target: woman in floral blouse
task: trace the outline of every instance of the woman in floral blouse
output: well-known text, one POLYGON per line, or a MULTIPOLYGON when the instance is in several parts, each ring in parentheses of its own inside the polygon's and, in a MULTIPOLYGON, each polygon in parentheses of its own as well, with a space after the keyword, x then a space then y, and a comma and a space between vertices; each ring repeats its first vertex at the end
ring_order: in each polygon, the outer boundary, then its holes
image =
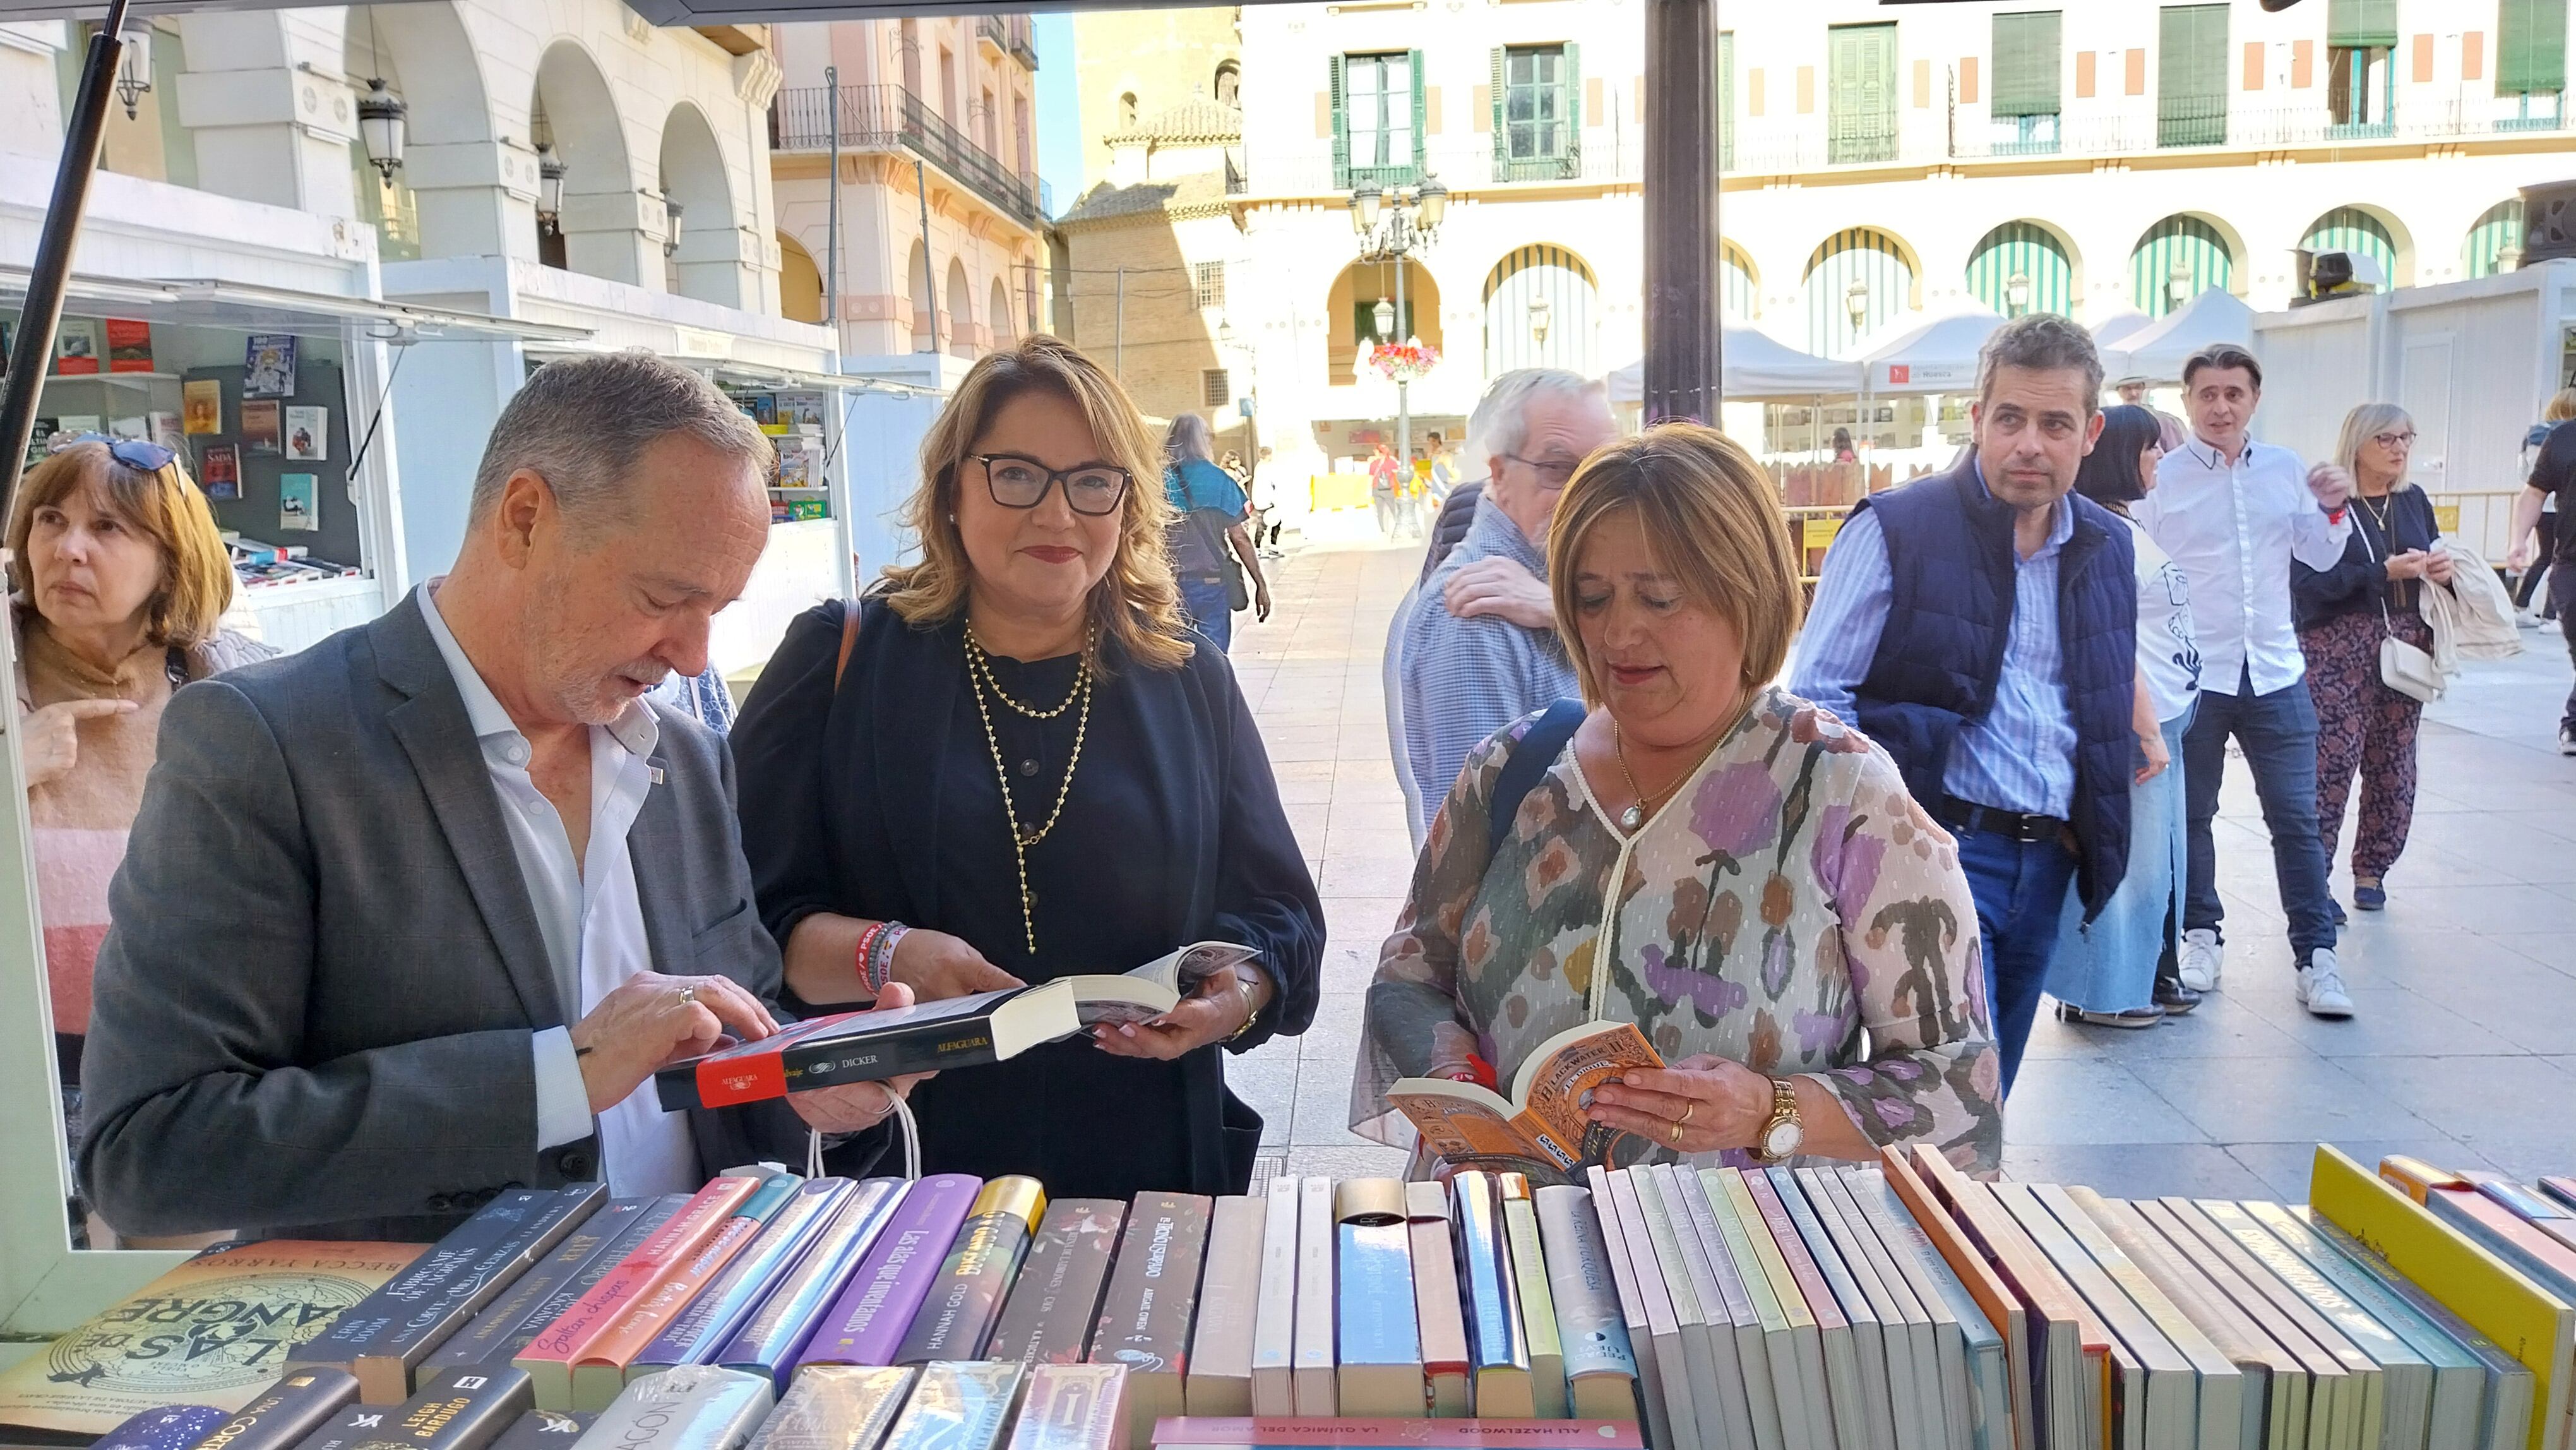
POLYGON ((1548 553, 1557 619, 1590 706, 1567 741, 1538 714, 1479 746, 1430 829, 1400 928, 1383 947, 1354 1084, 1351 1126, 1383 1141, 1404 1142, 1385 1093, 1405 1075, 1511 1082, 1527 1054, 1553 1035, 1595 1019, 1636 1022, 1669 1065, 1596 1090, 1590 1116, 1616 1130, 1612 1160, 1752 1165, 1794 1156, 1866 1159, 1882 1144, 1931 1142, 1968 1171, 1997 1169, 2002 1139, 1998 1061, 1990 1040, 1975 909, 1951 839, 1908 795, 1890 758, 1829 715, 1771 685, 1799 623, 1799 576, 1769 480, 1735 442, 1697 424, 1666 424, 1595 454, 1571 482, 1555 513, 1548 553), (1522 796, 1492 851, 1495 793, 1514 754, 1534 732, 1553 760, 1522 796))

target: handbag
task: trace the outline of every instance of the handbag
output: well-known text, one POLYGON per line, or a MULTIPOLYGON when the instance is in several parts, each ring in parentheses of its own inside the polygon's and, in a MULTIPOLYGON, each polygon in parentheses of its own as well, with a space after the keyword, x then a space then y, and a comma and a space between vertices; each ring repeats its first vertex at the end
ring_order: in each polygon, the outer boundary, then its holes
MULTIPOLYGON (((2448 683, 2431 653, 2397 636, 2386 600, 2388 590, 2384 577, 2377 590, 2385 632, 2379 646, 2379 672, 2385 687, 2425 704, 2440 699, 2448 683)), ((2365 530, 2356 523, 2353 532, 2361 540, 2366 556, 2379 563, 2365 530)), ((2429 585, 2429 579, 2418 582, 2429 585)))

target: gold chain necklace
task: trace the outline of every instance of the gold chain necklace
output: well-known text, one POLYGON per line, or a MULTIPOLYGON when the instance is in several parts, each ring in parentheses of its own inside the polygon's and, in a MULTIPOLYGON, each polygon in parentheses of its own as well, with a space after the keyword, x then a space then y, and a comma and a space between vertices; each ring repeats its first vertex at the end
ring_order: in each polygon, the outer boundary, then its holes
MULTIPOLYGON (((1622 832, 1633 833, 1643 826, 1649 815, 1649 797, 1638 788, 1625 758, 1623 736, 1615 714, 1612 718, 1614 757, 1627 787, 1636 800, 1617 815, 1617 822, 1622 832)), ((1657 797, 1667 796, 1691 779, 1750 712, 1756 693, 1748 689, 1744 704, 1690 766, 1661 791, 1656 793, 1657 797)))
POLYGON ((988 660, 970 625, 965 633, 971 685, 992 760, 1013 845, 1026 944, 1031 956, 1036 954, 1033 913, 1034 898, 1027 881, 1026 854, 1049 835, 1063 813, 1085 740, 1093 690, 1092 654, 1097 631, 1088 632, 1074 687, 1063 704, 1043 716, 1010 699, 995 682, 990 685, 991 692, 1020 712, 1038 719, 1054 719, 1079 700, 1076 739, 1049 816, 1033 833, 1022 830, 1010 790, 1009 775, 985 696, 991 672, 988 660))
POLYGON ((2354 498, 2379 525, 2384 538, 2388 539, 2393 549, 2394 543, 2391 521, 2393 512, 2393 490, 2391 494, 2383 495, 2380 503, 2375 506, 2369 497, 2356 492, 2354 498))

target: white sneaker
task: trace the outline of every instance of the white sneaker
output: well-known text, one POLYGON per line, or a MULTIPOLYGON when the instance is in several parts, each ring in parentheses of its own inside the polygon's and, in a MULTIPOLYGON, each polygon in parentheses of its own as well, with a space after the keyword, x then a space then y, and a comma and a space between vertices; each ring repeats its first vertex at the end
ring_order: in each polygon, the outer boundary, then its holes
POLYGON ((2223 949, 2212 929, 2193 929, 2184 932, 2178 958, 2178 972, 2183 985, 2192 991, 2206 993, 2216 991, 2223 967, 2223 949))
POLYGON ((2354 1015, 2354 1006, 2339 975, 2339 965, 2332 949, 2320 948, 2312 953, 2309 964, 2298 970, 2296 988, 2299 1001, 2314 1016, 2326 1019, 2347 1019, 2354 1015))

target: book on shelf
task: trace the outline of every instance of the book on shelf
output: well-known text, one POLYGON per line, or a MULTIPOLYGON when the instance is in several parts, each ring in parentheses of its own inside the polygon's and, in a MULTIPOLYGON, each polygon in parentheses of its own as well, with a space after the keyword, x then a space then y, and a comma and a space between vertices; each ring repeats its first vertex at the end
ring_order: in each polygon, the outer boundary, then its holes
POLYGON ((1141 1023, 1168 1013, 1204 979, 1223 969, 1238 966, 1260 956, 1257 949, 1232 943, 1202 940, 1122 974, 1087 974, 1055 979, 1069 984, 1076 1002, 1078 1021, 1086 1027, 1099 1023, 1141 1023))
POLYGON ((1337 1413, 1345 1417, 1415 1418, 1424 1415, 1427 1388, 1420 1344, 1404 1184, 1393 1178, 1358 1178, 1340 1182, 1335 1194, 1337 1298, 1337 1413))
POLYGON ((1592 1090, 1630 1070, 1663 1067, 1662 1059, 1633 1024, 1603 1022, 1572 1027, 1537 1046, 1515 1074, 1509 1098, 1477 1083, 1420 1077, 1400 1079, 1388 1091, 1389 1104, 1404 1114, 1421 1134, 1423 1149, 1451 1165, 1535 1173, 1547 1182, 1567 1181, 1585 1165, 1606 1163, 1620 1133, 1586 1117, 1592 1090))
POLYGON ((660 1283, 723 1229, 739 1207, 762 1187, 764 1180, 746 1176, 720 1176, 713 1179, 532 1338, 511 1361, 531 1377, 538 1407, 562 1410, 574 1409, 574 1369, 594 1342, 606 1334, 630 1306, 650 1296, 660 1283))
POLYGON ((907 1367, 816 1365, 799 1374, 752 1434, 747 1450, 875 1450, 904 1404, 917 1371, 907 1367))
POLYGON ((823 1363, 878 1365, 893 1364, 902 1340, 984 1187, 981 1178, 962 1174, 935 1174, 914 1182, 798 1356, 798 1365, 823 1363))
POLYGON ((1825 1333, 1827 1385, 1834 1413, 1838 1443, 1846 1450, 1897 1450, 1888 1354, 1879 1307, 1864 1295, 1858 1278, 1789 1167, 1774 1167, 1763 1170, 1799 1241, 1799 1248, 1812 1269, 1815 1281, 1801 1280, 1822 1326, 1828 1307, 1842 1321, 1843 1336, 1825 1333))
POLYGON ((1690 1370, 1679 1340, 1678 1324, 1659 1261, 1648 1239, 1635 1188, 1625 1171, 1614 1172, 1589 1164, 1585 1173, 1602 1227, 1632 1347, 1639 1365, 1641 1398, 1648 1441, 1658 1447, 1700 1443, 1689 1383, 1690 1370))
POLYGON ((1071 987, 1059 981, 884 1010, 835 1014, 789 1024, 767 1038, 741 1043, 660 1069, 653 1079, 663 1111, 722 1107, 783 1097, 792 1092, 918 1073, 953 1070, 1007 1060, 1035 1046, 1078 1031, 1071 987))
POLYGON ((1968 1179, 1935 1148, 1919 1144, 1909 1158, 1938 1205, 1956 1222, 2026 1311, 2037 1351, 2033 1409, 2046 1419, 2033 1425, 2043 1444, 2062 1445, 2094 1433, 2106 1422, 2111 1373, 2109 1333, 2029 1240, 1985 1184, 1968 1179))
POLYGON ((912 1184, 891 1177, 862 1180, 795 1266, 713 1359, 728 1368, 769 1375, 778 1391, 786 1388, 804 1350, 829 1316, 848 1283, 911 1194, 912 1184))
POLYGON ((596 1414, 530 1409, 524 1413, 493 1441, 488 1450, 571 1450, 597 1419, 596 1414))
POLYGON ((1023 1402, 1013 1429, 1009 1450, 1116 1450, 1127 1442, 1127 1415, 1124 1400, 1127 1369, 1121 1365, 1083 1364, 1044 1364, 1030 1371, 1023 1402))
POLYGON ((1767 1170, 1743 1171, 1742 1180, 1789 1278, 1783 1297, 1784 1311, 1790 1311, 1801 1358, 1801 1374, 1809 1399, 1805 1407, 1812 1444, 1864 1450, 1867 1444, 1855 1344, 1851 1326, 1807 1248, 1800 1229, 1767 1170), (1800 1312, 1813 1326, 1812 1341, 1795 1320, 1800 1312))
POLYGON ((1918 1402, 1939 1408, 1938 1417, 1925 1429, 1928 1443, 1958 1450, 2010 1450, 2011 1435, 2000 1414, 2009 1401, 2009 1384, 2000 1333, 1988 1321, 1926 1233, 1889 1186, 1881 1169, 1865 1167, 1832 1177, 1830 1182, 1856 1220, 1875 1230, 1891 1286, 1910 1296, 1928 1330, 1928 1358, 1918 1342, 1916 1366, 1918 1402), (1996 1407, 1992 1435, 1986 1432, 1985 1405, 1996 1407))
POLYGON ((1215 1200, 1207 1242, 1198 1316, 1183 1386, 1186 1412, 1193 1415, 1239 1416, 1251 1414, 1254 1341, 1264 1255, 1268 1201, 1248 1196, 1224 1196, 1215 1200))
POLYGON ((2310 1386, 2307 1436, 2313 1450, 2376 1446, 2384 1423, 2384 1390, 2376 1365, 2312 1312, 2182 1198, 2139 1202, 2140 1214, 2187 1257, 2272 1338, 2290 1349, 2306 1365, 2310 1386))
POLYGON ((1526 1337, 1498 1209, 1497 1190, 1493 1175, 1475 1169, 1457 1172, 1451 1180, 1457 1260, 1472 1377, 1471 1404, 1479 1419, 1534 1419, 1536 1402, 1526 1337))
MULTIPOLYGON (((1471 1375, 1447 1189, 1435 1181, 1405 1183, 1407 1234, 1417 1331, 1432 1418, 1465 1418, 1470 1411, 1471 1375)), ((1566 1192, 1582 1195, 1583 1190, 1567 1188, 1566 1192)))
POLYGON ((764 1179, 714 1230, 688 1252, 675 1258, 648 1291, 638 1294, 587 1344, 573 1364, 573 1410, 603 1410, 635 1375, 634 1362, 761 1233, 772 1216, 793 1197, 802 1179, 780 1172, 764 1179))
POLYGON ((1036 1180, 1019 1174, 987 1180, 971 1206, 969 1215, 895 1355, 896 1365, 919 1365, 936 1359, 983 1360, 1006 1293, 1026 1254, 1032 1229, 1045 1207, 1045 1194, 1036 1180))
POLYGON ((2549 1196, 2493 1171, 2473 1170, 2462 1172, 2459 1177, 2533 1227, 2571 1250, 2576 1250, 2576 1216, 2549 1196))
POLYGON ((193 1444, 194 1450, 290 1450, 358 1397, 359 1388, 355 1375, 334 1366, 290 1366, 272 1385, 193 1444))
POLYGON ((941 1362, 924 1365, 907 1403, 883 1442, 884 1450, 997 1450, 1025 1374, 1016 1362, 941 1362))
POLYGON ((1277 1417, 1292 1415, 1295 1409, 1294 1379, 1298 1306, 1297 1281, 1301 1243, 1299 1220, 1302 1179, 1282 1172, 1273 1176, 1266 1187, 1261 1276, 1254 1313, 1254 1335, 1248 1386, 1255 1415, 1277 1417))
POLYGON ((1705 1267, 1705 1249, 1690 1221, 1689 1208, 1672 1193, 1677 1180, 1643 1165, 1613 1173, 1634 1192, 1644 1236, 1635 1240, 1642 1266, 1649 1259, 1663 1280, 1673 1319, 1681 1366, 1696 1433, 1704 1437, 1733 1433, 1742 1427, 1732 1419, 1730 1396, 1738 1389, 1725 1376, 1717 1322, 1727 1314, 1713 1277, 1702 1278, 1698 1272, 1705 1267))
POLYGON ((2029 1185, 1998 1182, 1987 1188, 2069 1289, 2106 1342, 2109 1379, 2095 1413, 2109 1443, 2138 1450, 2191 1450, 2198 1437, 2199 1384, 2194 1366, 2154 1324, 2029 1185))
POLYGON ((1781 1443, 1793 1450, 1831 1450, 1831 1425, 1821 1367, 1821 1342, 1813 1319, 1765 1222, 1745 1174, 1736 1168, 1716 1169, 1704 1180, 1712 1211, 1744 1289, 1757 1334, 1738 1341, 1748 1380, 1759 1374, 1760 1383, 1748 1391, 1758 1436, 1776 1416, 1781 1443), (1760 1400, 1766 1390, 1773 1408, 1766 1414, 1760 1400))
POLYGON ((90 1450, 190 1450, 223 1422, 225 1411, 205 1405, 171 1405, 139 1411, 96 1440, 90 1450))
MULTIPOLYGON (((675 1193, 658 1198, 617 1199, 606 1202, 572 1229, 550 1250, 502 1288, 481 1310, 432 1350, 415 1372, 422 1374, 493 1359, 506 1363, 526 1341, 511 1339, 524 1325, 528 1339, 553 1316, 530 1323, 555 1294, 573 1283, 595 1261, 603 1274, 688 1199, 675 1193)), ((579 1295, 577 1289, 553 1309, 557 1314, 579 1295)))
POLYGON ((443 1370, 428 1378, 419 1392, 393 1407, 358 1403, 345 1408, 301 1442, 301 1450, 482 1450, 494 1445, 533 1405, 533 1391, 528 1375, 512 1367, 495 1365, 443 1370))
MULTIPOLYGON (((2246 1414, 2244 1377, 2231 1359, 2156 1285, 2095 1218, 2058 1185, 2034 1185, 2029 1191, 2141 1319, 2140 1335, 2151 1334, 2179 1358, 2179 1370, 2190 1378, 2181 1408, 2186 1421, 2188 1442, 2215 1450, 2260 1450, 2260 1420, 2246 1414)), ((2113 1304, 2105 1314, 2117 1313, 2113 1328, 2125 1336, 2126 1311, 2113 1304)))
POLYGON ((2538 1181, 2538 1187, 2547 1195, 2566 1207, 2576 1210, 2576 1176, 2544 1175, 2538 1181))
POLYGON ((1298 1179, 1298 1252, 1292 1342, 1291 1398, 1294 1414, 1303 1417, 1331 1417, 1335 1412, 1337 1389, 1335 1373, 1335 1292, 1333 1182, 1329 1177, 1310 1175, 1298 1179))
MULTIPOLYGON (((1970 1309, 2001 1343, 2003 1375, 1985 1380, 1988 1392, 1977 1397, 1986 1428, 1977 1438, 1985 1450, 2039 1450, 2044 1442, 2037 1419, 2038 1383, 2046 1362, 2044 1347, 2034 1336, 2033 1312, 2014 1293, 1899 1151, 1883 1148, 1878 1172, 1889 1193, 1889 1218, 1900 1216, 1917 1227, 1968 1300, 1965 1304, 1952 1303, 1965 1333, 1970 1309)), ((1972 1348, 1979 1336, 1969 1336, 1972 1348)))
POLYGON ((1088 1362, 1124 1365, 1130 1446, 1142 1450, 1156 1417, 1184 1409, 1188 1356, 1213 1201, 1198 1195, 1148 1192, 1133 1198, 1093 1338, 1088 1362))
POLYGON ((1434 1419, 1407 1420, 1334 1418, 1236 1419, 1172 1418, 1156 1424, 1153 1444, 1160 1450, 1252 1450, 1256 1447, 1314 1447, 1318 1450, 1498 1450, 1505 1446, 1541 1450, 1645 1450, 1648 1444, 1633 1421, 1434 1419))
POLYGON ((0 1373, 0 1434, 13 1443, 88 1443, 141 1411, 183 1402, 228 1412, 240 1409, 269 1388, 294 1351, 407 1267, 425 1249, 423 1245, 281 1240, 211 1248, 183 1262, 0 1373))
POLYGON ((1894 1450, 1945 1450, 1941 1434, 1945 1421, 1939 1399, 1925 1397, 1928 1384, 1937 1396, 1937 1359, 1932 1343, 1932 1324, 1866 1220, 1842 1186, 1841 1175, 1804 1167, 1794 1173, 1796 1185, 1834 1248, 1856 1294, 1862 1299, 1875 1326, 1884 1362, 1879 1376, 1890 1419, 1889 1432, 1894 1450))
POLYGON ((2299 1360, 2235 1306, 2234 1302, 2141 1216, 2136 1206, 2079 1186, 2066 1189, 2066 1199, 2103 1234, 2155 1291, 2184 1320, 2198 1341, 2168 1326, 2168 1336, 2198 1363, 2202 1343, 2237 1371, 2237 1429, 2232 1439, 2208 1424, 2214 1411, 2224 1408, 2225 1383, 2203 1366, 2203 1437, 2253 1450, 2293 1450, 2306 1444, 2311 1378, 2299 1360))
POLYGON ((1042 1364, 1080 1364, 1086 1359, 1127 1207, 1123 1201, 1106 1199, 1058 1199, 1049 1204, 1017 1280, 1012 1285, 988 1351, 988 1358, 1013 1360, 1030 1369, 1042 1364))
POLYGON ((1565 1369, 1571 1418, 1637 1421, 1637 1372, 1597 1212, 1588 1189, 1548 1184, 1534 1190, 1534 1203, 1565 1369))
POLYGON ((1529 1358, 1536 1419, 1562 1419, 1567 1417, 1567 1391, 1564 1352, 1542 1249, 1531 1186, 1525 1174, 1507 1172, 1496 1175, 1499 1196, 1499 1222, 1529 1358))
POLYGON ((1693 1288, 1705 1326, 1705 1360, 1715 1366, 1716 1384, 1700 1395, 1732 1441, 1762 1450, 1781 1450, 1785 1443, 1765 1340, 1766 1326, 1747 1285, 1738 1250, 1729 1243, 1732 1203, 1725 1203, 1726 1221, 1718 1214, 1725 1193, 1713 1170, 1676 1170, 1667 1179, 1658 1174, 1658 1185, 1669 1184, 1668 1205, 1677 1204, 1676 1237, 1694 1275, 1693 1288), (1678 1231, 1685 1222, 1691 1230, 1686 1237, 1678 1231))
POLYGON ((2357 1239, 2307 1206, 2263 1205, 2287 1213, 2363 1275, 2413 1310, 2477 1359, 2484 1374, 2477 1450, 2519 1450, 2528 1440, 2532 1415, 2536 1414, 2534 1377, 2531 1371, 2426 1290, 2411 1281, 2357 1239))
POLYGON ((790 1179, 791 1190, 755 1237, 705 1289, 688 1300, 627 1368, 629 1378, 681 1364, 710 1362, 810 1248, 858 1186, 850 1180, 836 1178, 790 1179))
POLYGON ((684 1365, 645 1376, 625 1386, 599 1416, 581 1443, 630 1450, 743 1450, 775 1404, 775 1391, 768 1377, 709 1365, 684 1365))

